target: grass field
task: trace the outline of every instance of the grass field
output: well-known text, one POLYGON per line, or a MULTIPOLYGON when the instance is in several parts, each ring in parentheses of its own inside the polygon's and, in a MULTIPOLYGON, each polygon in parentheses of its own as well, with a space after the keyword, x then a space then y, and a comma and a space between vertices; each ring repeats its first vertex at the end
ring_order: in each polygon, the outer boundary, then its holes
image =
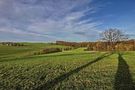
POLYGON ((92 52, 82 50, 85 48, 80 48, 69 51, 65 51, 57 53, 38 55, 33 55, 32 53, 36 51, 39 51, 44 48, 54 47, 63 48, 67 46, 54 45, 39 43, 25 43, 26 46, 20 47, 8 46, 4 46, 0 45, 0 90, 49 90, 47 89, 56 90, 109 90, 135 90, 135 52, 123 52, 119 53, 101 52, 92 52))

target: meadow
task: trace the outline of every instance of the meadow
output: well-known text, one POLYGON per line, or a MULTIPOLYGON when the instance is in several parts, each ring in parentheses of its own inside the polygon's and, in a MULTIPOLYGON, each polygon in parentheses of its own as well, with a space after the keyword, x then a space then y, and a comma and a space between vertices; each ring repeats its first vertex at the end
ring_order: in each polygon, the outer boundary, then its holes
POLYGON ((135 90, 135 52, 108 52, 88 51, 84 51, 85 48, 79 48, 67 51, 60 52, 54 53, 37 55, 33 55, 33 53, 41 50, 45 48, 66 48, 67 46, 56 45, 52 44, 42 43, 23 43, 26 45, 21 47, 10 46, 0 45, 0 90, 135 90))

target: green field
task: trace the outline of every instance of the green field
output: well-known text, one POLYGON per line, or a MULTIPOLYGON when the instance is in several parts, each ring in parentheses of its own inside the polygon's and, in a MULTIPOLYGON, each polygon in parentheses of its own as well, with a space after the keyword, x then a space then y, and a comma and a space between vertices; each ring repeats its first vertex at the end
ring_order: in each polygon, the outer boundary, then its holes
POLYGON ((45 48, 49 48, 53 47, 64 48, 68 46, 52 45, 53 44, 36 43, 25 43, 25 46, 20 47, 10 46, 6 46, 0 45, 0 90, 46 90, 50 89, 53 90, 135 90, 135 52, 125 52, 117 53, 119 52, 114 53, 108 52, 96 52, 84 51, 84 48, 80 48, 69 51, 65 51, 57 53, 47 54, 37 55, 33 55, 33 52, 39 51, 45 48))

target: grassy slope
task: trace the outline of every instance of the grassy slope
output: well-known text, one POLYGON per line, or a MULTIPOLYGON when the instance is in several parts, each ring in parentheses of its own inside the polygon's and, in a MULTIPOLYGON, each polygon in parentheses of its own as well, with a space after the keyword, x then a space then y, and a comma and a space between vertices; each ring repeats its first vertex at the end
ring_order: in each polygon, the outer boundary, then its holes
MULTIPOLYGON (((108 54, 105 55, 105 57, 99 57, 104 55, 104 53, 98 52, 86 52, 82 50, 84 49, 79 49, 70 51, 51 54, 46 55, 28 56, 24 56, 24 55, 34 51, 37 51, 45 47, 62 47, 64 46, 37 44, 27 44, 29 45, 22 48, 9 47, 5 46, 0 46, 0 76, 0 90, 10 90, 20 89, 25 90, 31 90, 36 89, 34 90, 54 89, 62 89, 67 90, 72 88, 73 89, 82 89, 101 90, 112 90, 116 88, 116 83, 117 79, 121 79, 120 75, 122 74, 116 74, 121 70, 118 70, 119 61, 118 58, 118 54, 114 54, 109 56, 107 56, 108 54), (20 56, 22 57, 17 57, 20 56)), ((135 53, 133 52, 127 52, 122 56, 130 67, 131 74, 133 77, 134 82, 135 80, 134 70, 135 72, 134 64, 135 64, 134 60, 135 56, 133 56, 135 53)))
POLYGON ((25 46, 20 47, 10 46, 6 46, 0 45, 0 60, 3 61, 1 60, 6 60, 7 58, 7 60, 23 57, 30 56, 35 52, 37 52, 44 49, 45 48, 49 48, 54 47, 63 48, 67 46, 53 45, 46 43, 24 43, 25 46))

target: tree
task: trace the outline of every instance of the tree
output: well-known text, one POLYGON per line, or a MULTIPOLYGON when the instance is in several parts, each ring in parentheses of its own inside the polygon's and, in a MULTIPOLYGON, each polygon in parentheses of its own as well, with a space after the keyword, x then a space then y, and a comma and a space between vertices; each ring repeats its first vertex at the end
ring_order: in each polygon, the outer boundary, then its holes
POLYGON ((126 36, 123 32, 120 31, 122 30, 116 29, 109 29, 101 33, 101 39, 106 42, 108 42, 108 43, 112 50, 114 50, 115 46, 116 43, 122 41, 128 40, 127 34, 126 36))

